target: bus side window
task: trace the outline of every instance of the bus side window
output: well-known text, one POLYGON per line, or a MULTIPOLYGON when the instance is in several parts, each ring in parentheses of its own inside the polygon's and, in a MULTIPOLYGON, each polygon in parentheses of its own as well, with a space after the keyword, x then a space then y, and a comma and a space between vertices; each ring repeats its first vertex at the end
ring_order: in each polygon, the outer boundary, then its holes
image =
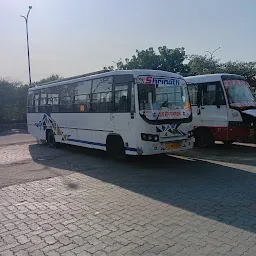
POLYGON ((226 102, 223 89, 220 82, 219 84, 218 82, 217 87, 217 104, 218 106, 225 105, 226 105, 226 102))
POLYGON ((210 83, 208 84, 202 84, 202 105, 217 105, 216 98, 216 84, 212 84, 210 83))
POLYGON ((59 88, 59 98, 60 96, 59 103, 59 112, 65 113, 69 113, 73 112, 73 105, 75 90, 75 85, 73 84, 67 84, 65 85, 61 85, 59 88))
POLYGON ((133 88, 132 90, 132 86, 134 79, 133 75, 129 75, 123 74, 125 75, 118 75, 114 76, 113 97, 113 111, 117 113, 128 113, 133 112, 135 111, 134 90, 133 88), (132 106, 130 105, 133 104, 132 106))
POLYGON ((91 92, 92 80, 85 80, 87 81, 78 82, 75 86, 75 91, 74 108, 74 112, 90 112, 91 110, 90 106, 91 100, 91 92))
POLYGON ((98 79, 94 79, 93 81, 92 88, 92 92, 91 111, 94 112, 103 113, 107 113, 111 112, 112 106, 112 92, 113 82, 113 78, 111 75, 110 77, 106 77, 98 79))
POLYGON ((39 112, 43 113, 46 112, 46 106, 45 108, 47 101, 47 93, 46 89, 41 89, 40 101, 39 106, 39 112))
POLYGON ((40 101, 39 103, 40 97, 40 90, 36 90, 38 91, 35 91, 34 96, 34 104, 35 108, 34 106, 34 112, 37 113, 39 112, 39 105, 40 101))
POLYGON ((47 107, 49 112, 53 112, 54 113, 59 112, 59 93, 58 86, 54 86, 54 87, 47 88, 48 97, 47 98, 47 107))
POLYGON ((127 85, 120 84, 115 86, 115 104, 114 108, 115 112, 130 112, 129 102, 128 91, 129 86, 127 85))
POLYGON ((201 93, 202 101, 201 99, 202 105, 208 106, 206 105, 214 105, 219 107, 221 105, 226 105, 225 100, 224 94, 220 82, 213 82, 209 83, 201 83, 200 85, 201 89, 201 93))
POLYGON ((188 88, 189 95, 191 104, 193 106, 198 106, 198 85, 196 84, 191 84, 193 85, 189 85, 188 88))
POLYGON ((34 101, 34 91, 29 91, 28 95, 27 108, 28 113, 33 113, 35 112, 34 101))

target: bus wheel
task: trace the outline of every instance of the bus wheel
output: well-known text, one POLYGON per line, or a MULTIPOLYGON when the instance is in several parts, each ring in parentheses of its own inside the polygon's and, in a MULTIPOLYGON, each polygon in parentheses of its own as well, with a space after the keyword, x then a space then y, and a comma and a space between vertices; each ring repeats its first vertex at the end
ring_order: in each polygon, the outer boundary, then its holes
POLYGON ((206 129, 196 129, 195 132, 195 144, 196 146, 201 148, 205 148, 213 146, 214 142, 214 138, 213 135, 210 130, 206 129))
POLYGON ((232 144, 233 143, 235 142, 233 141, 222 141, 223 143, 226 147, 230 147, 232 144))
POLYGON ((56 143, 54 134, 52 130, 47 130, 47 141, 48 145, 52 148, 56 147, 56 143))
POLYGON ((110 156, 115 158, 122 159, 125 157, 125 149, 123 139, 118 135, 109 135, 107 139, 107 144, 106 146, 107 152, 110 156))

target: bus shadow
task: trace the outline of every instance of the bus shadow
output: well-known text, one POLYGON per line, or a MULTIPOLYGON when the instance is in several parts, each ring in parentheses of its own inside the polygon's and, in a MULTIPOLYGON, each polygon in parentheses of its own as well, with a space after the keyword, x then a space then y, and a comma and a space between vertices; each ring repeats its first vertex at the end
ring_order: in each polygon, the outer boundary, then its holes
MULTIPOLYGON (((153 157, 131 157, 126 162, 113 160, 108 158, 105 153, 92 150, 88 150, 76 147, 66 147, 62 149, 50 149, 46 146, 34 145, 30 145, 30 152, 34 161, 51 168, 57 168, 64 169, 71 172, 78 172, 84 175, 106 182, 159 201, 185 210, 198 215, 248 231, 256 233, 256 217, 255 213, 256 209, 256 172, 243 170, 239 168, 234 168, 220 164, 205 161, 165 156, 153 157), (45 157, 45 161, 38 161, 39 156, 47 152, 50 158, 45 157)), ((77 189, 86 184, 72 184, 72 189, 77 189)), ((255 163, 250 167, 255 169, 255 163)))
POLYGON ((236 164, 241 165, 256 166, 256 145, 250 144, 235 144, 228 146, 228 147, 223 144, 215 144, 212 148, 204 149, 195 148, 189 151, 187 151, 177 154, 178 155, 187 157, 191 157, 197 159, 205 160, 210 161, 216 161, 226 163, 236 164))

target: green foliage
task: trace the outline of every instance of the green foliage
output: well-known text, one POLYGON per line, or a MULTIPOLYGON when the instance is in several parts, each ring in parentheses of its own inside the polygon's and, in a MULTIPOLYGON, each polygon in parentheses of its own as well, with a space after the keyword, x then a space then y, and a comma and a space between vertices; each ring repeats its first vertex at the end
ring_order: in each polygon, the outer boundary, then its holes
MULTIPOLYGON (((29 86, 18 82, 12 82, 4 79, 0 79, 0 124, 3 123, 26 122, 26 117, 27 93, 29 86)), ((45 83, 61 79, 60 75, 54 74, 50 76, 39 81, 33 84, 38 85, 45 83)))
POLYGON ((177 73, 184 74, 188 73, 196 75, 204 74, 223 73, 231 73, 241 75, 245 77, 251 86, 256 86, 256 62, 243 62, 239 61, 235 62, 230 61, 225 63, 221 63, 219 59, 214 58, 214 56, 209 57, 201 55, 193 55, 187 56, 184 48, 180 48, 170 49, 165 46, 160 46, 162 47, 158 47, 158 53, 151 47, 145 50, 136 50, 136 54, 130 58, 126 58, 124 62, 120 60, 116 65, 116 67, 112 66, 105 67, 104 69, 111 70, 145 69, 162 70, 177 73), (188 64, 184 64, 185 60, 188 60, 188 64))
POLYGON ((27 86, 17 82, 11 82, 4 79, 0 79, 0 123, 21 122, 25 122, 26 120, 26 107, 27 91, 28 87, 27 86))
POLYGON ((189 66, 190 72, 196 75, 208 74, 217 73, 220 65, 219 60, 213 59, 206 56, 198 55, 192 55, 189 57, 189 61, 188 66, 189 66))
MULTIPOLYGON (((170 49, 165 46, 161 46, 163 47, 158 47, 158 53, 151 47, 145 50, 136 50, 136 54, 130 58, 132 59, 126 58, 124 62, 118 61, 116 69, 123 70, 140 69, 144 69, 163 70, 176 73, 179 72, 184 73, 189 72, 189 67, 183 63, 186 58, 185 48, 180 48, 170 49)), ((104 67, 104 69, 114 70, 114 66, 104 67)))
POLYGON ((256 62, 244 62, 238 61, 240 62, 234 62, 230 61, 225 63, 220 64, 220 70, 224 73, 231 73, 241 75, 245 77, 251 86, 256 86, 256 62))
POLYGON ((57 74, 53 74, 36 82, 33 84, 39 85, 55 81, 61 79, 63 79, 63 77, 62 77, 57 74))
POLYGON ((235 62, 233 61, 229 61, 225 63, 221 63, 220 60, 200 55, 191 55, 189 59, 190 60, 188 64, 191 73, 198 75, 201 74, 225 73, 229 73, 234 74, 241 75, 245 77, 251 86, 256 86, 256 62, 245 62, 239 61, 235 62))

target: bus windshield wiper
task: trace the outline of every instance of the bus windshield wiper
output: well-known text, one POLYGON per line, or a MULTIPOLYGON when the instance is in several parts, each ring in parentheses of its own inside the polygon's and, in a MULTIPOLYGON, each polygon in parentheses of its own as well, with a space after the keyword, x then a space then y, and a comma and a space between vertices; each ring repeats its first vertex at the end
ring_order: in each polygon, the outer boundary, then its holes
POLYGON ((168 105, 168 100, 167 100, 163 102, 158 109, 159 112, 157 117, 156 120, 158 120, 160 113, 161 108, 169 106, 168 105))

